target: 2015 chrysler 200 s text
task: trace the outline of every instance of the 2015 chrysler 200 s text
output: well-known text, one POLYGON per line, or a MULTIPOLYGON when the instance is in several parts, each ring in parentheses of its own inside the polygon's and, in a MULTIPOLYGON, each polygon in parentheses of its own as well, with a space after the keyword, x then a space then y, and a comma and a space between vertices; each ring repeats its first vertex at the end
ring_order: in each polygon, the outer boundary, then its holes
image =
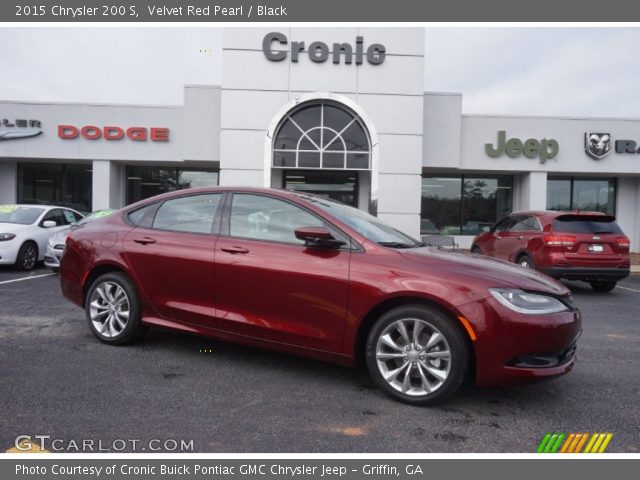
POLYGON ((576 341, 581 329, 580 316, 566 287, 543 274, 497 260, 428 248, 361 210, 315 196, 275 190, 243 188, 208 188, 170 193, 147 199, 71 232, 60 268, 62 291, 67 298, 85 309, 89 328, 103 343, 122 344, 138 338, 148 326, 160 326, 350 365, 363 358, 375 382, 393 397, 412 404, 430 405, 451 396, 470 374, 480 386, 562 375, 571 370, 575 362, 576 341))

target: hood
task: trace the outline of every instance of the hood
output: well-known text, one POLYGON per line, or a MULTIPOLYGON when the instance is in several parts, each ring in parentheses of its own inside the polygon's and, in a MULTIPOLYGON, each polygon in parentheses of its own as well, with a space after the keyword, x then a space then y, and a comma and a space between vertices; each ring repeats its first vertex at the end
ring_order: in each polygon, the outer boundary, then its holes
POLYGON ((404 257, 428 265, 433 268, 462 275, 468 275, 478 278, 483 278, 492 283, 498 288, 518 288, 523 290, 540 292, 560 296, 570 294, 569 288, 546 275, 534 270, 530 270, 508 262, 480 255, 440 250, 436 247, 422 247, 404 250, 398 250, 404 257))
POLYGON ((50 237, 49 242, 51 245, 60 244, 65 244, 66 240, 67 237, 70 231, 70 227, 68 227, 58 231, 55 233, 50 237))
POLYGON ((29 228, 33 227, 33 224, 29 225, 19 224, 12 223, 0 222, 0 233, 13 233, 15 234, 29 228))

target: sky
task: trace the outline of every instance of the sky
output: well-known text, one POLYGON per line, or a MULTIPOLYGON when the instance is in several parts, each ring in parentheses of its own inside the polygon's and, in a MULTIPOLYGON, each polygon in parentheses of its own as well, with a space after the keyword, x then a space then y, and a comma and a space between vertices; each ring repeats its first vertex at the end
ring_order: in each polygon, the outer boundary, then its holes
MULTIPOLYGON (((636 53, 640 40, 640 28, 513 27, 426 28, 425 37, 425 91, 463 92, 463 113, 619 117, 640 117, 640 65, 636 53)), ((221 30, 217 28, 176 27, 172 28, 0 27, 0 100, 28 101, 32 100, 107 103, 181 105, 184 84, 220 84, 222 76, 221 51, 221 30)))

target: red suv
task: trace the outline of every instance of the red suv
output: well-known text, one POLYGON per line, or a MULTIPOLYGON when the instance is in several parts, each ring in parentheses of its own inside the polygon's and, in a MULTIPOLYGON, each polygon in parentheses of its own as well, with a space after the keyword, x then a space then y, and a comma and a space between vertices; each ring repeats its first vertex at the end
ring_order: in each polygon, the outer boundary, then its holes
POLYGON ((630 242, 615 221, 615 217, 597 212, 530 211, 514 213, 498 222, 487 232, 479 234, 474 240, 471 249, 472 253, 482 254, 516 263, 527 268, 534 268, 558 279, 581 280, 590 283, 593 289, 600 292, 609 292, 615 288, 617 281, 627 277, 630 271, 629 250, 630 242))
POLYGON ((71 231, 59 269, 63 295, 85 310, 88 327, 99 340, 111 344, 124 344, 138 338, 148 326, 163 327, 349 365, 364 359, 375 382, 393 397, 412 404, 433 404, 452 395, 469 375, 479 384, 487 385, 553 377, 572 370, 581 321, 568 289, 547 276, 491 259, 429 248, 361 210, 311 195, 267 189, 207 188, 176 192, 148 199, 71 231))

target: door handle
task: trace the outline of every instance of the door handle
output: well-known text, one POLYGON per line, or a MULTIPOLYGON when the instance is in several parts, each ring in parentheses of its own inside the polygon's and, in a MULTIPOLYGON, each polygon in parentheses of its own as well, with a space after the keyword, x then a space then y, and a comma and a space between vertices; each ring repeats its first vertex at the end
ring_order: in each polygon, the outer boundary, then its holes
POLYGON ((521 240, 525 237, 521 236, 518 236, 517 239, 519 240, 521 240))
POLYGON ((221 250, 228 253, 235 254, 244 254, 249 253, 249 250, 242 247, 237 246, 234 246, 230 247, 222 247, 221 250))
POLYGON ((134 239, 134 242, 140 244, 144 245, 151 244, 155 244, 156 242, 156 240, 152 238, 148 237, 144 237, 139 239, 134 239))

